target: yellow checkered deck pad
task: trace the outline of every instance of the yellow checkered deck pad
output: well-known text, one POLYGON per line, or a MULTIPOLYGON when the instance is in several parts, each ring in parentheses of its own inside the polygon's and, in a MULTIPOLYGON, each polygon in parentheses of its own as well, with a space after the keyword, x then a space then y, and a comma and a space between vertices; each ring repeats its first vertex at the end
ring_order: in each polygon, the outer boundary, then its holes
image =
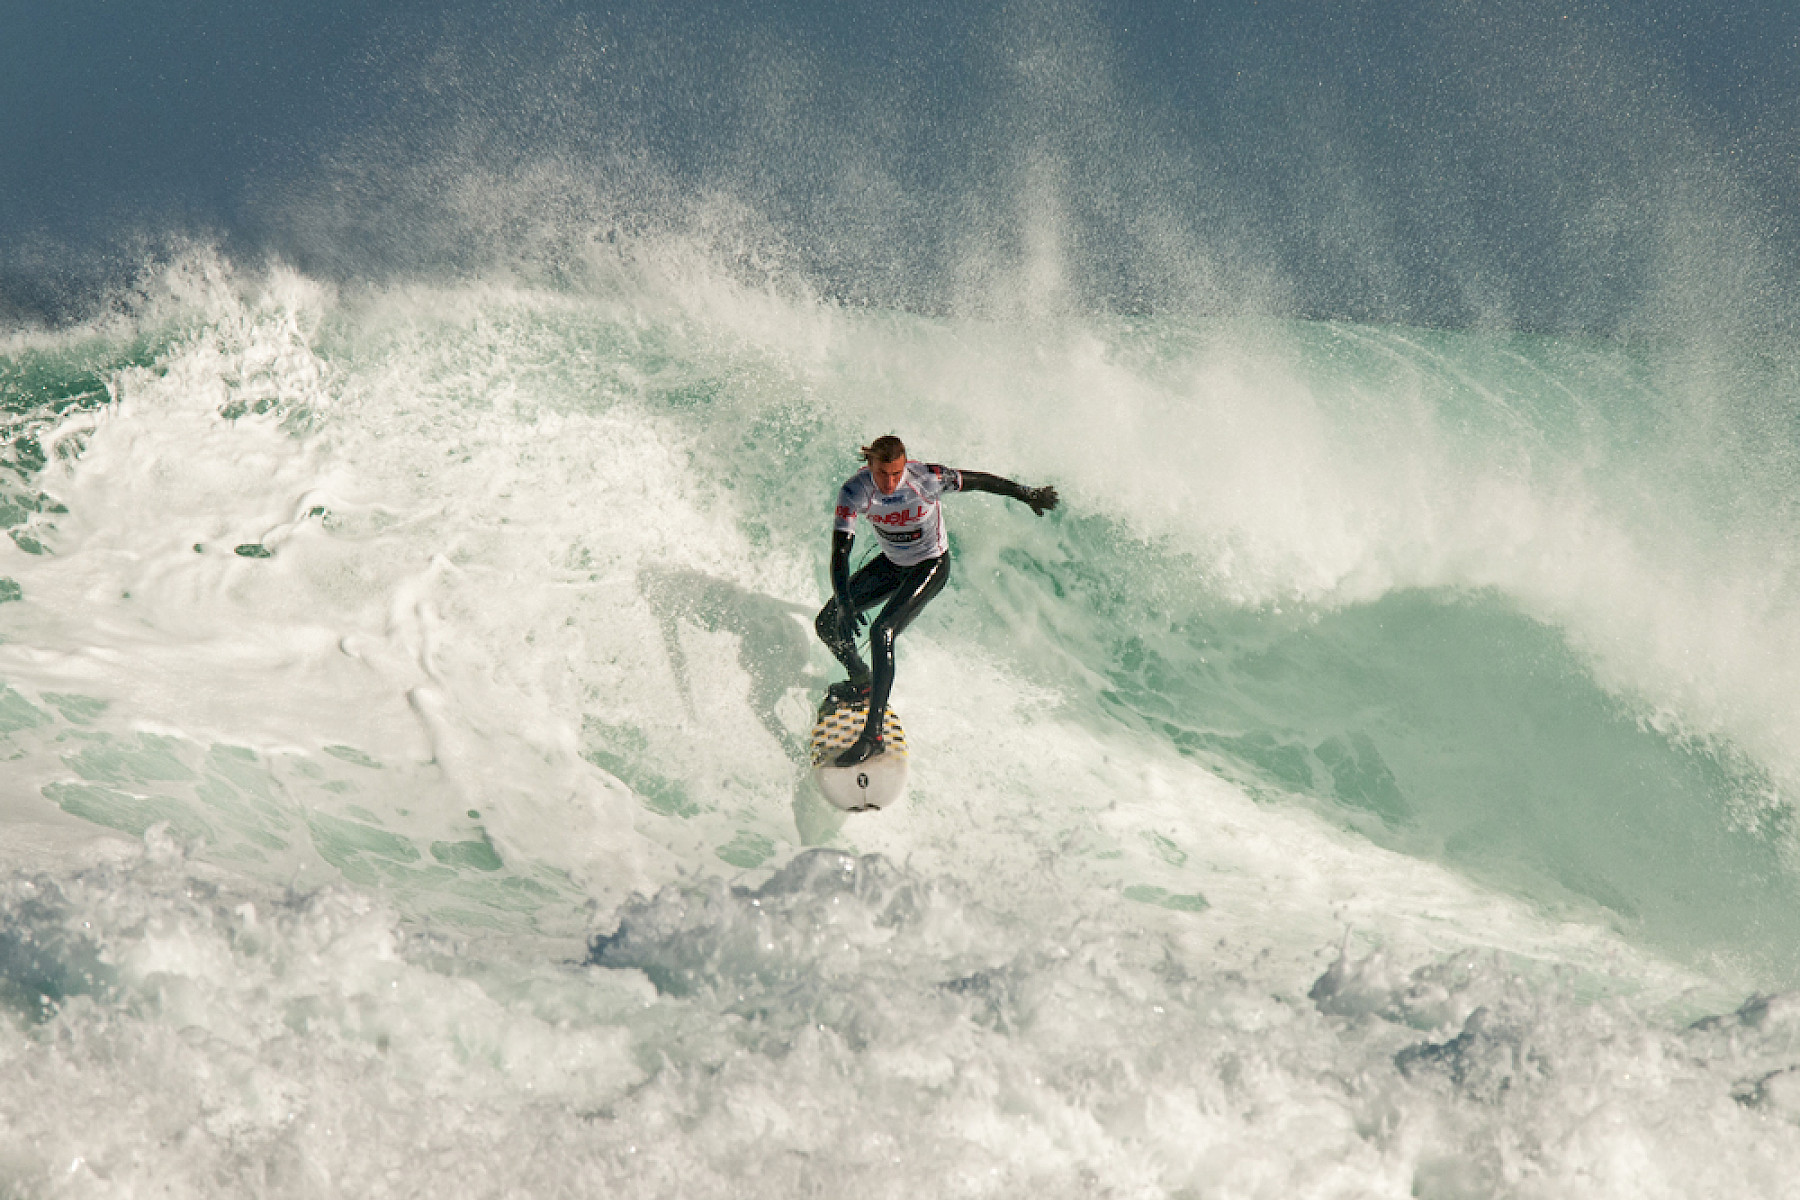
MULTIPOLYGON (((841 705, 820 716, 813 728, 811 742, 812 765, 816 768, 824 763, 828 755, 833 756, 852 745, 861 733, 866 722, 867 701, 841 705)), ((904 731, 891 706, 886 709, 883 731, 885 754, 906 756, 907 750, 904 731)))

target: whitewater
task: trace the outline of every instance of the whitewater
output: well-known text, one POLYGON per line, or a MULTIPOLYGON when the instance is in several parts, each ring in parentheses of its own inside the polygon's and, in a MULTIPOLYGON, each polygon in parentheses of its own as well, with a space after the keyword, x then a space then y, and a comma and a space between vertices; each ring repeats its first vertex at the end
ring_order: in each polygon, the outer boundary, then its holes
POLYGON ((598 246, 568 284, 496 275, 343 286, 199 247, 160 265, 106 315, 0 342, 7 441, 1 563, 0 1188, 17 1196, 801 1196, 1777 1196, 1800 1169, 1800 865, 1792 807, 1799 634, 1783 446, 1686 419, 1706 363, 1604 341, 1315 321, 1054 311, 981 317, 858 306, 719 268, 678 248, 598 246), (902 639, 895 701, 915 746, 911 793, 895 810, 845 817, 812 791, 803 740, 832 664, 809 630, 824 594, 831 500, 863 441, 892 431, 920 457, 1057 485, 1065 507, 1042 520, 988 496, 951 497, 952 584, 902 639))

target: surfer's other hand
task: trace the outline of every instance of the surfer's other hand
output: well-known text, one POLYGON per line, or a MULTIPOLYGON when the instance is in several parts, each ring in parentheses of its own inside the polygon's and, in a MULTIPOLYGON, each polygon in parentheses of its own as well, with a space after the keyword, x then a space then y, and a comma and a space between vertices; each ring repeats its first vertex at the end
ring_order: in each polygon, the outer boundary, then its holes
POLYGON ((1059 503, 1058 493, 1052 485, 1027 490, 1024 500, 1036 515, 1041 516, 1047 511, 1055 509, 1059 503))

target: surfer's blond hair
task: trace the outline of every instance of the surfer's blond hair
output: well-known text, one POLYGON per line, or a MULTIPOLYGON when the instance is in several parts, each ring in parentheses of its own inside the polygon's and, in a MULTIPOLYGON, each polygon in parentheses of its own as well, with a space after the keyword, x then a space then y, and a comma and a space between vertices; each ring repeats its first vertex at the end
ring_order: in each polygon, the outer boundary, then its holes
POLYGON ((906 449, 901 439, 895 435, 889 434, 877 438, 871 444, 860 447, 860 451, 866 463, 886 463, 904 459, 906 455, 906 449))

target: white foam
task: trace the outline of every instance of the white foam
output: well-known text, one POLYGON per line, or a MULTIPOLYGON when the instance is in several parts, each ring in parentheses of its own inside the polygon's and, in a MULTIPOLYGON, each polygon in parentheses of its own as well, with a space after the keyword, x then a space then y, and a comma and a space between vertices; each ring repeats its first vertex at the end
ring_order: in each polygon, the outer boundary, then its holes
MULTIPOLYGON (((47 716, 16 735, 9 802, 70 829, 43 787, 60 781, 175 806, 128 849, 74 848, 34 871, 13 841, 0 913, 0 959, 56 997, 8 997, 0 1063, 35 1085, 0 1097, 0 1164, 24 1186, 99 1194, 166 1184, 196 1195, 445 1194, 792 1195, 810 1188, 973 1194, 1652 1194, 1662 1179, 1760 1195, 1800 1161, 1800 1137, 1786 1120, 1789 1027, 1765 1014, 1689 1032, 1687 1017, 1736 1005, 1736 980, 1704 980, 1640 953, 1598 924, 1569 924, 1327 824, 1302 806, 1250 795, 1163 746, 1107 726, 970 639, 953 589, 905 635, 895 699, 918 746, 910 798, 876 817, 822 820, 788 749, 824 657, 808 640, 825 542, 822 500, 741 488, 728 448, 780 416, 781 374, 836 400, 790 413, 808 486, 831 455, 813 441, 893 414, 896 396, 924 395, 909 418, 996 471, 1042 455, 1077 506, 1132 502, 1157 537, 1197 524, 1239 599, 1349 586, 1427 485, 1329 518, 1332 499, 1379 476, 1380 462, 1315 477, 1332 434, 1301 390, 1273 396, 1266 428, 1227 405, 1182 428, 1245 453, 1227 472, 1195 473, 1190 446, 1163 434, 1186 393, 1137 376, 1091 340, 1010 380, 1024 353, 1009 333, 933 326, 828 314, 791 333, 776 300, 687 280, 711 306, 655 293, 682 321, 507 288, 420 289, 344 301, 275 277, 232 285, 159 371, 127 372, 113 404, 70 428, 42 487, 65 502, 44 557, 5 552, 26 598, 6 608, 0 675, 47 716), (1007 442, 1021 392, 1067 367, 1073 391, 1116 379, 1144 396, 1117 421, 1057 412, 1007 442), (748 359, 744 393, 681 393, 711 418, 651 400, 748 359), (827 858, 819 873, 762 887, 810 841, 885 859, 827 858), (287 844, 259 860, 222 853, 254 815, 287 844), (579 934, 619 935, 638 958, 587 966, 579 934), (73 693, 111 703, 77 722, 45 697, 73 693), (187 817, 217 823, 216 841, 181 835, 187 817), (220 415, 251 396, 270 411, 220 415)), ((1199 365, 1208 389, 1260 395, 1232 366, 1199 365)), ((971 500, 968 538, 994 530, 971 500)))

